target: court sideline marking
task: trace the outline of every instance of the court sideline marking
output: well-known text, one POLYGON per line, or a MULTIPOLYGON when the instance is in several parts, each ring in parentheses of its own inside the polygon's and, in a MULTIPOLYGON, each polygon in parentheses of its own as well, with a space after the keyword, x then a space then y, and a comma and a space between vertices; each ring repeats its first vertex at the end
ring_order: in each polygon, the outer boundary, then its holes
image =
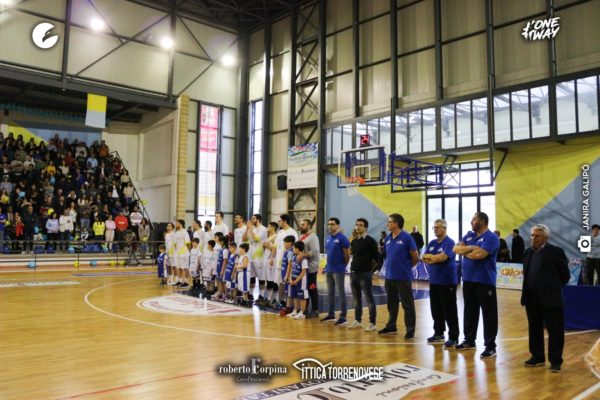
MULTIPOLYGON (((332 341, 318 340, 296 339, 241 335, 207 331, 161 324, 137 319, 114 313, 102 309, 92 303, 89 298, 93 293, 106 287, 135 282, 140 281, 145 281, 153 278, 145 278, 112 283, 97 287, 91 290, 84 295, 84 300, 87 305, 97 311, 113 317, 150 326, 177 330, 185 332, 200 333, 209 335, 236 338, 241 339, 260 340, 264 340, 280 342, 305 343, 318 344, 345 344, 374 345, 406 345, 408 346, 423 345, 430 346, 426 343, 404 342, 378 342, 344 341, 332 341)), ((565 336, 581 334, 592 332, 596 332, 596 330, 581 331, 566 333, 565 336)), ((500 339, 497 341, 507 341, 528 340, 528 337, 522 337, 520 338, 514 338, 500 339)))

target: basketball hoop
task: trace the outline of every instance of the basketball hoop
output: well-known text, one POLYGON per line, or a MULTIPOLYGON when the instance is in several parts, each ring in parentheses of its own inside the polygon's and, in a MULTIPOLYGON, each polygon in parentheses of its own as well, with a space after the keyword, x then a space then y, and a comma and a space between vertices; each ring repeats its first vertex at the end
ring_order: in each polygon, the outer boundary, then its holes
POLYGON ((354 177, 347 177, 344 179, 346 192, 347 192, 348 196, 353 197, 358 195, 359 193, 358 189, 360 185, 364 185, 365 183, 365 179, 361 177, 357 176, 352 176, 354 177))

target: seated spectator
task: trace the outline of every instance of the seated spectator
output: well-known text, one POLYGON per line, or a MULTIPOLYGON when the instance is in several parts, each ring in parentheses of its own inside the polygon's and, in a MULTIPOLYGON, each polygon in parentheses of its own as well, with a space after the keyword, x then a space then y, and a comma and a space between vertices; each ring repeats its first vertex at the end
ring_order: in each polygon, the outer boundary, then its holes
POLYGON ((91 153, 89 157, 87 158, 86 163, 88 167, 89 170, 90 168, 93 172, 98 166, 98 161, 95 157, 95 153, 91 153))
POLYGON ((30 166, 33 170, 35 166, 32 155, 27 155, 27 157, 23 164, 24 168, 27 169, 28 169, 30 166))
POLYGON ((12 192, 13 188, 13 184, 9 181, 9 177, 8 175, 4 175, 0 184, 0 189, 5 189, 8 194, 10 195, 12 192))
POLYGON ((70 174, 70 169, 65 160, 63 159, 60 166, 59 167, 60 172, 61 170, 62 175, 64 175, 66 176, 70 174))
POLYGON ((83 154, 85 157, 87 154, 87 148, 85 144, 86 143, 82 141, 81 140, 75 149, 75 154, 80 155, 78 154, 83 154))
POLYGON ((53 176, 57 174, 56 173, 57 171, 53 161, 49 161, 47 166, 46 167, 46 172, 49 176, 53 176))

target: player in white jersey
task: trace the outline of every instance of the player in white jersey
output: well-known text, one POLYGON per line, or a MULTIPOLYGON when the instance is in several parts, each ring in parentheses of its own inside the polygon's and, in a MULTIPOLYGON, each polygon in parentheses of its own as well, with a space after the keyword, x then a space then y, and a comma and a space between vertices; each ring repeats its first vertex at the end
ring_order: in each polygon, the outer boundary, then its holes
POLYGON ((202 279, 206 286, 208 292, 213 293, 214 287, 213 278, 215 274, 216 260, 216 255, 215 248, 216 244, 214 240, 209 240, 206 245, 205 249, 202 253, 202 258, 201 262, 202 268, 202 279))
MULTIPOLYGON (((247 254, 249 247, 248 243, 243 243, 237 248, 238 256, 235 264, 237 275, 237 282, 236 286, 238 291, 241 291, 243 296, 242 300, 241 305, 250 307, 253 304, 249 301, 250 281, 250 275, 249 271, 250 267, 250 263, 249 258, 247 254)), ((233 297, 235 300, 237 293, 233 297)))
POLYGON ((262 243, 263 251, 263 269, 265 274, 266 286, 263 296, 264 299, 263 304, 268 305, 272 303, 276 304, 276 299, 274 299, 273 293, 277 293, 277 285, 275 282, 275 275, 276 271, 275 264, 275 260, 271 258, 272 251, 271 248, 274 248, 274 245, 277 234, 278 224, 274 222, 270 222, 267 228, 267 239, 262 243))
POLYGON ((214 232, 212 229, 212 222, 207 220, 206 222, 205 220, 204 226, 203 243, 201 243, 202 247, 202 249, 206 249, 208 241, 210 240, 214 240, 214 232))
POLYGON ((195 284, 200 281, 201 267, 201 261, 202 253, 199 246, 200 243, 198 238, 193 238, 191 242, 192 244, 192 249, 190 250, 189 263, 189 270, 195 284))
POLYGON ((198 238, 199 240, 199 248, 202 253, 204 250, 204 232, 202 229, 202 225, 200 221, 199 220, 195 220, 192 224, 193 233, 192 234, 192 239, 194 238, 198 238))
POLYGON ((212 230, 214 235, 218 232, 222 233, 226 238, 229 233, 229 227, 225 224, 223 220, 224 216, 223 212, 219 211, 217 211, 215 215, 215 224, 212 230))
POLYGON ((262 224, 262 216, 255 213, 247 224, 247 229, 243 237, 248 242, 249 246, 248 254, 250 261, 251 293, 254 291, 255 281, 258 280, 260 289, 257 304, 261 304, 264 300, 262 293, 265 288, 265 283, 266 279, 264 267, 263 256, 264 252, 262 244, 267 238, 267 229, 262 224))
POLYGON ((173 285, 177 284, 176 275, 177 271, 176 266, 176 260, 174 256, 175 255, 174 240, 175 233, 174 230, 174 226, 172 223, 168 223, 166 228, 165 237, 165 243, 167 259, 168 284, 173 285))
POLYGON ((189 286, 188 282, 189 278, 189 256, 190 238, 188 233, 185 228, 185 220, 177 220, 175 227, 176 227, 174 243, 175 251, 174 257, 177 259, 178 277, 178 283, 174 285, 176 286, 184 288, 189 286))
POLYGON ((245 223, 245 217, 239 214, 234 216, 234 224, 236 228, 234 230, 234 241, 238 247, 241 243, 248 242, 244 240, 244 236, 246 232, 247 228, 246 224, 245 223))
POLYGON ((280 303, 285 299, 284 285, 282 285, 281 266, 282 259, 285 251, 284 238, 288 236, 293 236, 297 241, 298 237, 297 232, 290 226, 291 218, 288 214, 281 214, 280 216, 279 225, 280 229, 277 233, 274 250, 275 248, 276 252, 270 256, 275 260, 275 267, 278 268, 275 277, 275 281, 278 285, 278 300, 280 303))

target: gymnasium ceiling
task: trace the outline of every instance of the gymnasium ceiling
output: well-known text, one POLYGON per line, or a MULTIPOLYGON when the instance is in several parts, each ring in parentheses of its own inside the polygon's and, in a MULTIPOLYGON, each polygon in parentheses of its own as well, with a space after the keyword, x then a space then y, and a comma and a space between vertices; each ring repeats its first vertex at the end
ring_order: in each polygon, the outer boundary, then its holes
MULTIPOLYGON (((174 5, 176 14, 192 18, 233 31, 250 32, 260 28, 268 20, 273 20, 288 14, 293 1, 281 0, 128 0, 132 2, 168 12, 174 5)), ((4 76, 0 80, 0 103, 17 104, 22 107, 46 110, 50 112, 82 114, 86 108, 87 100, 85 92, 73 90, 66 90, 59 87, 47 86, 34 80, 14 79, 4 76)), ((158 106, 140 102, 119 100, 109 96, 107 108, 107 118, 112 121, 133 122, 139 122, 145 114, 158 111, 158 106)), ((297 4, 306 3, 306 0, 295 0, 297 4)))

